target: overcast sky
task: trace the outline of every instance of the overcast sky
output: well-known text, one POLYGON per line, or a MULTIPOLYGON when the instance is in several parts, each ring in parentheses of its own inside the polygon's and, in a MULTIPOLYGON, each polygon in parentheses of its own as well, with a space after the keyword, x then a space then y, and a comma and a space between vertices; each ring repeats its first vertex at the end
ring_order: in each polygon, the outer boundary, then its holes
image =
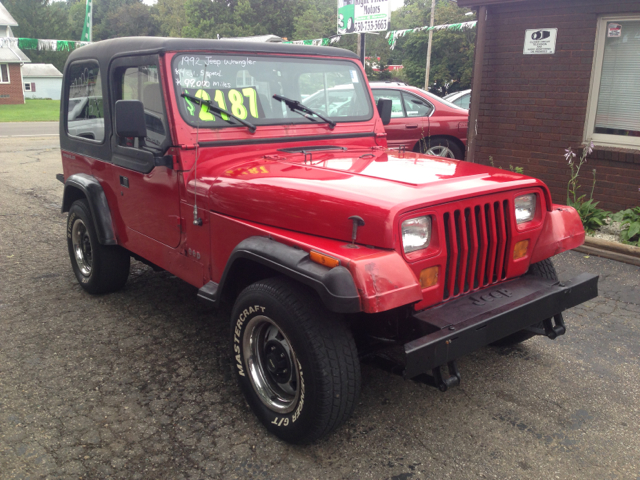
MULTIPOLYGON (((404 0, 390 0, 391 9, 392 11, 397 9, 403 6, 403 4, 404 0)), ((143 0, 144 3, 148 5, 152 5, 158 2, 156 1, 158 0, 143 0)))
MULTIPOLYGON (((404 0, 389 0, 390 2, 392 12, 393 11, 403 6, 404 2, 404 0)), ((153 5, 157 3, 157 0, 142 0, 145 4, 149 5, 153 5)), ((54 1, 62 1, 60 0, 51 0, 54 1)))

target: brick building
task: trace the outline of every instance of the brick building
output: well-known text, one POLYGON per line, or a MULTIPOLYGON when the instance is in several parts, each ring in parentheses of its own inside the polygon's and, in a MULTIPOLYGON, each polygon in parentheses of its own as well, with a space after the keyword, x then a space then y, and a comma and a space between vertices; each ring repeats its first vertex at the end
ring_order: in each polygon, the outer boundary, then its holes
POLYGON ((23 64, 30 61, 28 57, 16 46, 2 41, 3 38, 13 37, 11 27, 17 26, 17 23, 2 4, 0 2, 0 104, 19 104, 25 102, 23 81, 21 68, 23 64))
POLYGON ((522 166, 526 174, 540 178, 550 186, 554 202, 565 203, 569 169, 563 151, 570 146, 575 150, 591 140, 597 146, 581 173, 581 193, 590 194, 593 168, 597 170, 597 182, 594 196, 602 208, 614 210, 640 206, 640 0, 458 0, 458 6, 478 9, 478 25, 472 99, 470 111, 467 160, 487 164, 491 155, 497 167, 522 166))

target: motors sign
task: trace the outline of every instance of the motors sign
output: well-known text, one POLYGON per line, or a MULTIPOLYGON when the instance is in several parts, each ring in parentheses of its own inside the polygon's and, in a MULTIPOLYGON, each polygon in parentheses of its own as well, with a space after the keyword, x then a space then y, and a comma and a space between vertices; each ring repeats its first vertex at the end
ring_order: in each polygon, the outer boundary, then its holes
POLYGON ((554 54, 555 52, 557 35, 558 28, 542 28, 540 29, 531 29, 525 31, 525 37, 523 54, 527 55, 536 54, 554 54))
POLYGON ((338 0, 337 34, 341 35, 351 33, 356 33, 388 30, 390 15, 389 4, 389 0, 338 0))

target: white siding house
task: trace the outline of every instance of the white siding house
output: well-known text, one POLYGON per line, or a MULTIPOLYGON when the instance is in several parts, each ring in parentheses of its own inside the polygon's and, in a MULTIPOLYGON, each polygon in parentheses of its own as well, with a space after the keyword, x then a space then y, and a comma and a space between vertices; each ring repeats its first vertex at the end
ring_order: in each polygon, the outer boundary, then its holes
POLYGON ((25 98, 32 98, 60 100, 61 96, 62 80, 63 75, 56 67, 51 64, 23 64, 22 69, 23 85, 25 98))

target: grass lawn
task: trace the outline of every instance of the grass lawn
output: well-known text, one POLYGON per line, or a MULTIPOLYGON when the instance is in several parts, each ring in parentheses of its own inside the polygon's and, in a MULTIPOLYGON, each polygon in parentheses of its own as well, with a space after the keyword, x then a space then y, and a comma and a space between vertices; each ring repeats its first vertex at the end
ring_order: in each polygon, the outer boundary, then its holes
POLYGON ((58 121, 60 112, 60 100, 49 100, 27 99, 25 104, 9 105, 0 105, 0 122, 16 122, 39 121, 58 121))

